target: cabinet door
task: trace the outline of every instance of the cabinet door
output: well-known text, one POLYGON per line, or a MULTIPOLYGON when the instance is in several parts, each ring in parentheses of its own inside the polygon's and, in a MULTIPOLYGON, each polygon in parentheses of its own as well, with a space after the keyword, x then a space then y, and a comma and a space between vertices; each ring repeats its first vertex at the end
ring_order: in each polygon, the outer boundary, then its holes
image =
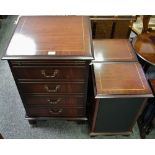
POLYGON ((124 38, 129 38, 130 30, 129 25, 130 27, 130 21, 129 20, 125 20, 123 21, 119 21, 115 22, 115 26, 114 33, 112 37, 113 38, 121 39, 124 38))
POLYGON ((96 127, 95 132, 111 132, 115 133, 120 132, 124 132, 131 131, 137 117, 137 115, 142 105, 144 99, 142 98, 115 98, 113 99, 100 99, 100 101, 97 115, 96 122, 96 127))
POLYGON ((97 22, 92 21, 92 26, 94 24, 96 28, 95 27, 94 34, 93 38, 96 39, 111 38, 112 29, 113 21, 108 21, 102 20, 104 21, 95 21, 97 22))

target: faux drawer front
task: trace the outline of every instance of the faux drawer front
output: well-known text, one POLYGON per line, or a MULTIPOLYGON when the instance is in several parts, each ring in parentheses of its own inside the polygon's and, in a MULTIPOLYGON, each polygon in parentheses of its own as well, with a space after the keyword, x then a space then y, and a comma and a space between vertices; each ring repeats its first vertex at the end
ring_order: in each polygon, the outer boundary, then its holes
POLYGON ((30 83, 19 83, 20 88, 21 88, 23 93, 49 93, 53 94, 62 93, 80 93, 80 94, 85 92, 85 83, 81 82, 75 83, 60 83, 54 82, 56 83, 52 82, 42 83, 38 82, 34 83, 28 82, 30 83))
POLYGON ((26 104, 31 105, 35 105, 50 106, 48 105, 55 106, 72 106, 76 107, 80 106, 84 106, 84 96, 78 96, 72 95, 74 96, 69 95, 71 96, 56 95, 52 96, 54 95, 46 96, 33 96, 27 95, 29 96, 25 96, 25 100, 26 104))
POLYGON ((32 117, 45 117, 49 116, 58 117, 80 117, 85 116, 85 108, 65 108, 57 107, 59 108, 43 107, 29 107, 28 112, 29 110, 29 115, 32 117))
POLYGON ((17 79, 44 79, 53 80, 51 79, 60 80, 70 80, 68 81, 74 80, 72 81, 78 80, 83 81, 85 80, 85 76, 87 72, 86 71, 87 68, 84 66, 67 66, 63 67, 57 66, 58 67, 54 66, 50 67, 13 67, 13 72, 14 72, 17 79))

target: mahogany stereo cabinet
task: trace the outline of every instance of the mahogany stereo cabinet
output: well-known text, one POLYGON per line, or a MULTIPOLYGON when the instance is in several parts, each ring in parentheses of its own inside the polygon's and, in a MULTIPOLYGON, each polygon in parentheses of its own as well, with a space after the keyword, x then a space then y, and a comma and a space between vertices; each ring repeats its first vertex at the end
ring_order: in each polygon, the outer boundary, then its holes
POLYGON ((29 121, 30 124, 36 123, 36 120, 42 119, 59 118, 70 120, 86 120, 87 118, 86 107, 88 78, 89 72, 89 65, 93 57, 91 49, 91 35, 90 22, 88 17, 78 16, 23 16, 20 17, 16 28, 6 52, 6 53, 3 59, 8 60, 9 64, 17 86, 26 111, 26 117, 29 121))

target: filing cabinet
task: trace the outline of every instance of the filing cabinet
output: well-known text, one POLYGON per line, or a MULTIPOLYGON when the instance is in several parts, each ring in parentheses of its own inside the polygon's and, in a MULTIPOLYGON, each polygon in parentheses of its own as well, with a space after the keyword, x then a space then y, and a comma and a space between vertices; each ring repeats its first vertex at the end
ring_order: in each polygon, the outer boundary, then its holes
POLYGON ((79 16, 30 16, 22 16, 19 20, 15 31, 3 59, 8 60, 10 67, 18 88, 22 100, 26 111, 26 117, 29 121, 30 124, 35 123, 35 120, 44 119, 57 118, 69 120, 86 120, 87 118, 86 107, 88 78, 89 72, 89 64, 93 57, 91 49, 91 43, 90 22, 87 17, 79 16))
POLYGON ((124 135, 128 135, 131 133, 134 126, 140 114, 147 103, 147 98, 153 97, 152 92, 149 86, 144 74, 141 66, 138 61, 135 53, 129 40, 127 39, 93 39, 94 53, 95 58, 92 62, 92 66, 90 68, 91 75, 89 78, 89 82, 88 97, 89 95, 88 101, 90 105, 89 109, 90 113, 89 112, 90 136, 99 135, 113 135, 117 134, 124 135))
POLYGON ((92 70, 92 77, 90 77, 90 82, 96 87, 90 86, 89 91, 89 96, 91 96, 89 100, 90 106, 90 136, 97 135, 112 135, 116 134, 129 135, 132 131, 132 129, 141 111, 145 105, 148 98, 153 96, 144 74, 140 65, 138 62, 118 62, 112 63, 93 63, 92 70))

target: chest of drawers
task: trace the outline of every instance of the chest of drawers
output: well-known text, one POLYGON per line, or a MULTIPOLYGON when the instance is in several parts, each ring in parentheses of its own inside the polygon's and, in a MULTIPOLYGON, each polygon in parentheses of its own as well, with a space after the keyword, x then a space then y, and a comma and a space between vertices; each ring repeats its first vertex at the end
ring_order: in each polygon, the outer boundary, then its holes
POLYGON ((93 57, 91 51, 91 46, 90 23, 87 17, 77 16, 61 16, 43 17, 45 16, 37 17, 29 17, 25 16, 20 18, 13 36, 11 40, 6 53, 3 59, 8 60, 9 64, 22 100, 26 111, 26 117, 30 123, 35 122, 32 120, 56 118, 78 120, 87 119, 86 107, 88 78, 89 72, 89 64, 93 57))

